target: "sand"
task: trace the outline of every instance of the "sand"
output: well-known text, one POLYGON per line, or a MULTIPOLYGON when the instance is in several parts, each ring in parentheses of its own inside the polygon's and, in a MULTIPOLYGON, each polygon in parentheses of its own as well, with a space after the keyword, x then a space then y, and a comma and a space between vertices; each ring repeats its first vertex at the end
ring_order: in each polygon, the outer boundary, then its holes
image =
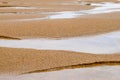
POLYGON ((17 19, 27 19, 36 18, 40 17, 38 18, 44 17, 47 15, 41 14, 42 15, 37 14, 33 14, 27 15, 29 14, 21 14, 20 16, 18 12, 18 14, 14 13, 16 14, 12 13, 14 14, 6 14, 0 15, 0 17, 3 21, 8 20, 14 19, 12 20, 17 19))
POLYGON ((117 0, 81 0, 83 1, 94 2, 120 2, 117 0))
MULTIPOLYGON (((5 13, 9 13, 7 14, 1 14, 0 17, 1 18, 0 23, 0 35, 3 36, 17 38, 42 38, 59 38, 72 37, 76 37, 86 35, 90 35, 104 33, 113 31, 118 30, 120 29, 120 24, 119 11, 116 15, 116 13, 107 13, 111 15, 103 14, 94 15, 82 16, 77 18, 71 19, 63 19, 57 20, 59 19, 51 20, 41 20, 36 18, 41 18, 46 15, 48 14, 38 14, 41 12, 49 12, 64 11, 68 11, 84 10, 93 8, 92 6, 86 5, 77 5, 79 4, 77 0, 65 0, 67 1, 61 0, 51 0, 53 1, 45 0, 46 1, 42 0, 43 1, 36 0, 34 1, 30 0, 24 1, 24 5, 23 2, 23 0, 18 1, 16 0, 8 0, 6 1, 0 0, 1 4, 8 5, 12 5, 12 7, 24 7, 28 8, 32 7, 34 9, 8 9, 5 7, 0 9, 0 12, 5 13), (38 12, 35 14, 30 14, 33 12, 38 12), (112 14, 113 18, 110 18, 112 14), (35 18, 34 20, 30 19, 32 18, 35 18), (23 19, 24 20, 19 20, 19 19, 23 19), (39 8, 39 9, 37 8, 38 6, 39 8), (24 13, 26 14, 21 14, 24 13), (97 17, 100 16, 102 17, 97 17), (102 16, 103 15, 105 16, 102 16)), ((95 2, 96 0, 82 0, 85 1, 95 2)), ((104 0, 105 2, 107 1, 111 1, 113 2, 118 0, 104 0)), ((104 1, 102 0, 97 0, 99 2, 104 1)))
MULTIPOLYGON (((38 20, 40 19, 32 20, 28 19, 41 17, 48 15, 36 14, 30 14, 33 12, 38 12, 36 13, 43 12, 47 12, 70 11, 85 10, 95 8, 88 5, 79 5, 79 4, 78 0, 26 0, 19 0, 21 1, 15 0, 9 0, 3 1, 5 0, 0 0, 0 11, 0 39, 18 39, 16 40, 27 38, 61 38, 66 38, 84 36, 94 35, 115 31, 119 31, 120 29, 120 15, 119 17, 120 12, 116 12, 104 14, 90 15, 80 17, 72 19, 65 19, 45 20, 38 20), (28 8, 33 7, 36 9, 13 9, 7 8, 8 6, 17 7, 26 7, 28 8), (16 20, 18 19, 27 19, 29 20, 16 20), (41 9, 37 9, 37 7, 41 7, 41 9), (21 14, 21 13, 25 13, 26 14, 21 14)), ((57 70, 66 69, 71 68, 69 69, 78 68, 83 68, 88 67, 90 68, 94 66, 111 65, 120 65, 120 55, 119 53, 109 54, 94 54, 78 52, 63 51, 57 50, 42 50, 24 49, 8 48, 4 47, 0 47, 0 75, 7 74, 13 74, 17 75, 33 73, 40 72, 45 72, 57 70)), ((120 2, 116 0, 83 0, 81 1, 94 2, 107 2, 105 1, 114 2, 120 2)))
POLYGON ((98 55, 83 53, 79 53, 63 51, 52 51, 36 50, 24 49, 20 49, 4 48, 0 48, 0 53, 1 51, 0 56, 1 54, 0 59, 0 74, 7 74, 5 73, 10 74, 17 74, 28 73, 32 71, 46 70, 46 71, 52 68, 58 67, 69 66, 73 65, 86 64, 98 62, 109 62, 111 61, 115 63, 116 62, 120 61, 120 54, 102 55, 98 55))
POLYGON ((48 21, 50 20, 36 21, 38 20, 34 21, 20 21, 22 22, 18 21, 19 22, 15 21, 11 22, 7 21, 9 22, 4 21, 6 22, 1 21, 0 24, 1 24, 0 27, 0 32, 2 36, 16 37, 19 38, 32 38, 32 37, 36 38, 40 38, 40 37, 44 38, 49 37, 53 38, 70 37, 80 36, 87 35, 97 34, 109 32, 119 30, 120 28, 120 19, 115 19, 117 18, 113 19, 99 18, 79 18, 77 19, 70 19, 56 20, 52 20, 48 21))

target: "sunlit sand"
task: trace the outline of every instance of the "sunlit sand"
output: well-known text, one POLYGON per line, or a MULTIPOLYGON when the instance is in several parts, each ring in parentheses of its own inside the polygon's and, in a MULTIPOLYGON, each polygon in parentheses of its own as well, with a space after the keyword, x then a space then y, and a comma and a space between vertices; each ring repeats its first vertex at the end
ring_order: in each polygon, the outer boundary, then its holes
POLYGON ((120 70, 120 0, 5 0, 0 0, 0 80, 82 80, 120 80, 119 74, 120 70))

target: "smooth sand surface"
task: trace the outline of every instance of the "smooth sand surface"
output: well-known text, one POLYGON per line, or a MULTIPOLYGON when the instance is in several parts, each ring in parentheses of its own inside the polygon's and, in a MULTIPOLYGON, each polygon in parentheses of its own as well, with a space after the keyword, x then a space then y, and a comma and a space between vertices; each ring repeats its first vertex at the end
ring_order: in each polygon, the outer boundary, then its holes
POLYGON ((10 20, 13 19, 11 20, 20 19, 24 19, 22 20, 27 19, 36 18, 40 17, 39 18, 44 17, 48 14, 40 14, 42 15, 36 14, 28 14, 30 15, 26 14, 23 14, 19 15, 19 13, 15 14, 17 13, 13 14, 15 13, 11 14, 11 13, 6 14, 2 13, 4 14, 0 15, 0 19, 5 21, 6 20, 12 21, 10 20))
POLYGON ((72 19, 56 20, 52 20, 48 21, 50 20, 40 21, 31 21, 15 22, 0 22, 0 32, 2 36, 6 36, 22 38, 33 38, 31 37, 35 38, 36 36, 36 38, 43 37, 41 38, 49 37, 53 38, 68 37, 72 37, 86 35, 102 33, 118 30, 120 30, 120 19, 111 19, 101 18, 103 19, 99 18, 84 18, 80 19, 72 19))

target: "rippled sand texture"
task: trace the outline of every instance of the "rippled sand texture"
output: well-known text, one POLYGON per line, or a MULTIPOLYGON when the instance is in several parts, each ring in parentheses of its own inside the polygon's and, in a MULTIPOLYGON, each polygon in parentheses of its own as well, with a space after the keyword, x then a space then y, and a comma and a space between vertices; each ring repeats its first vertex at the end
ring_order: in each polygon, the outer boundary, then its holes
POLYGON ((86 80, 118 80, 120 79, 119 75, 120 71, 120 13, 120 0, 0 0, 0 80, 81 80, 79 79, 86 80))

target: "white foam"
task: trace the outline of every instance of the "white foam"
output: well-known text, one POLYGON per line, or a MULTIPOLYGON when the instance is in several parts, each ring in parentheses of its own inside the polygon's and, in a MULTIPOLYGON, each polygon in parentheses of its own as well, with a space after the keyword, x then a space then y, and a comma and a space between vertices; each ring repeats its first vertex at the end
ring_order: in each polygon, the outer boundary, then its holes
POLYGON ((63 50, 68 51, 83 52, 97 54, 104 54, 119 53, 120 51, 120 31, 116 32, 113 32, 100 35, 95 36, 83 37, 78 37, 62 39, 57 40, 55 39, 32 39, 16 40, 0 40, 0 46, 3 47, 19 48, 27 48, 31 49, 44 50, 63 50))
POLYGON ((58 71, 48 72, 38 73, 26 74, 18 76, 8 76, 10 77, 6 76, 0 76, 0 80, 120 80, 120 75, 119 77, 120 71, 120 66, 102 66, 100 67, 86 68, 70 69, 58 71))

